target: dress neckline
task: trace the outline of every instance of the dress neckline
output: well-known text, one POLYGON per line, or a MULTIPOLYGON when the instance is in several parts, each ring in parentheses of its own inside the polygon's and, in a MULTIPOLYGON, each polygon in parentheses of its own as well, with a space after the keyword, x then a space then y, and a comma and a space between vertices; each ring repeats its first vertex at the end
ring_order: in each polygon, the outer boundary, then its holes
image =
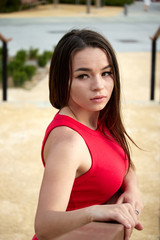
POLYGON ((94 130, 85 125, 81 123, 75 119, 67 115, 61 114, 59 112, 55 115, 59 118, 64 118, 70 122, 76 125, 77 126, 79 126, 87 131, 91 133, 95 133, 99 132, 99 126, 96 127, 98 128, 94 130))

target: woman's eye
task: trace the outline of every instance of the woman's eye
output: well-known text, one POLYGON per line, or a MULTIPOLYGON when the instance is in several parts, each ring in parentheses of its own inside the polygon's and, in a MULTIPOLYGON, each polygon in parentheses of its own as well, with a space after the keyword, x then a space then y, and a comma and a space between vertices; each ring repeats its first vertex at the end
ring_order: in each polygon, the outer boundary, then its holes
POLYGON ((82 74, 77 77, 79 79, 85 79, 89 76, 86 74, 82 74))
POLYGON ((108 72, 104 72, 103 71, 102 76, 108 76, 112 74, 112 72, 110 71, 106 71, 108 72))

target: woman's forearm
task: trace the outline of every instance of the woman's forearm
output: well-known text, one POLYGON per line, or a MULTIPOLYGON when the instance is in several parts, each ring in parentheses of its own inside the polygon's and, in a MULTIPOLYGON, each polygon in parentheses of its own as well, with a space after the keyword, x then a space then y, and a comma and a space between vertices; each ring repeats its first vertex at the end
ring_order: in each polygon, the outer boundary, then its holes
POLYGON ((128 189, 134 188, 138 188, 138 181, 137 176, 135 171, 131 166, 127 174, 124 178, 123 183, 121 189, 124 191, 128 189))
POLYGON ((139 214, 143 208, 143 205, 140 190, 138 185, 138 181, 136 173, 134 169, 130 168, 129 171, 125 177, 123 183, 121 187, 122 193, 117 200, 116 204, 117 202, 118 204, 123 203, 130 203, 136 211, 138 210, 139 214))
POLYGON ((35 229, 38 240, 52 240, 56 237, 72 230, 80 227, 84 225, 93 221, 115 221, 123 224, 126 229, 131 229, 135 227, 138 223, 137 216, 134 209, 132 205, 127 203, 121 204, 113 204, 95 205, 77 210, 65 212, 47 211, 44 213, 41 212, 37 215, 35 223, 35 229))
POLYGON ((91 214, 89 212, 89 208, 85 208, 77 210, 65 212, 51 211, 49 211, 49 210, 43 213, 37 213, 36 219, 35 222, 35 230, 38 240, 51 240, 60 235, 91 222, 92 220, 91 214))

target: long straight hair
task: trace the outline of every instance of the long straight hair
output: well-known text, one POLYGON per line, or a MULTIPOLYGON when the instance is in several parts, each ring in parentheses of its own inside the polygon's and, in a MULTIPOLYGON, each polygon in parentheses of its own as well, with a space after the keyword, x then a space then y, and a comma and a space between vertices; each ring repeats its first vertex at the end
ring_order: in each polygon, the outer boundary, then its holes
MULTIPOLYGON (((114 84, 113 92, 109 101, 103 110, 100 111, 99 122, 102 127, 103 132, 105 135, 105 128, 108 128, 112 136, 116 141, 123 149, 125 153, 126 157, 129 161, 129 166, 133 165, 130 155, 130 148, 128 143, 127 138, 133 142, 136 145, 127 133, 124 126, 122 122, 121 114, 120 101, 121 90, 120 85, 120 80, 119 69, 117 59, 114 51, 109 41, 100 34, 94 31, 85 29, 79 30, 75 29, 65 34, 61 39, 57 45, 54 51, 52 58, 50 67, 49 80, 49 96, 51 104, 56 108, 60 109, 67 105, 69 100, 71 84, 72 84, 72 60, 75 53, 88 47, 99 48, 105 52, 112 69, 114 84)), ((110 137, 106 135, 107 138, 110 137)))

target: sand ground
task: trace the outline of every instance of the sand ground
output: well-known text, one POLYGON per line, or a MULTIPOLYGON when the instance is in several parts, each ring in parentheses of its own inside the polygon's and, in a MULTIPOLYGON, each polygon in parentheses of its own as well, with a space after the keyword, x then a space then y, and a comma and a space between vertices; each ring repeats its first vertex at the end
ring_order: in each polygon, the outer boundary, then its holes
MULTIPOLYGON (((32 90, 16 89, 8 89, 8 102, 0 102, 0 126, 0 161, 1 165, 0 170, 0 214, 1 218, 0 231, 0 240, 27 240, 31 239, 34 232, 33 226, 40 185, 43 174, 43 168, 40 157, 40 151, 42 139, 47 125, 51 121, 57 110, 52 108, 48 102, 48 74, 32 90)), ((150 53, 145 53, 117 53, 120 65, 122 81, 122 110, 126 127, 129 133, 140 147, 144 149, 143 151, 137 149, 133 146, 133 160, 136 166, 138 178, 144 204, 144 210, 141 216, 144 229, 141 233, 135 230, 131 239, 134 240, 155 240, 159 239, 159 205, 160 161, 160 85, 158 81, 160 78, 160 72, 155 73, 157 81, 156 88, 155 101, 149 101, 150 85, 150 53)), ((157 67, 160 63, 160 57, 157 53, 157 67)))
POLYGON ((92 16, 101 17, 108 17, 115 16, 120 13, 124 9, 121 7, 113 7, 105 6, 102 8, 96 8, 93 6, 90 7, 90 14, 87 14, 87 9, 85 5, 73 5, 61 4, 57 5, 51 4, 47 4, 49 5, 38 6, 29 10, 25 10, 7 14, 8 13, 0 13, 0 18, 19 18, 44 17, 64 17, 62 16, 68 17, 66 16, 73 17, 94 17, 92 16))

